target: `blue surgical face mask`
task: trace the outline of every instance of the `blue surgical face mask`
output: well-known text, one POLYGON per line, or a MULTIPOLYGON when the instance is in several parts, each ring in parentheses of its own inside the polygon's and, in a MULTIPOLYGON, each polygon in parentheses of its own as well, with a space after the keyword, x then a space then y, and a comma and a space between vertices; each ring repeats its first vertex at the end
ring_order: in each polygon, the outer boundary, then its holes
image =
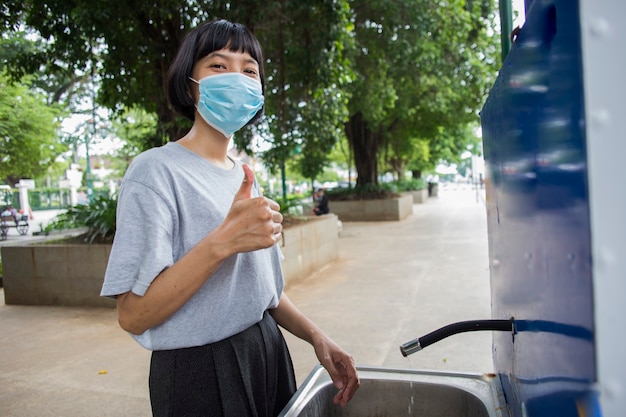
POLYGON ((264 100, 261 83, 258 81, 240 73, 233 72, 209 76, 198 81, 193 78, 189 78, 198 84, 200 95, 197 107, 198 112, 205 121, 225 136, 229 138, 249 122, 263 106, 264 100))

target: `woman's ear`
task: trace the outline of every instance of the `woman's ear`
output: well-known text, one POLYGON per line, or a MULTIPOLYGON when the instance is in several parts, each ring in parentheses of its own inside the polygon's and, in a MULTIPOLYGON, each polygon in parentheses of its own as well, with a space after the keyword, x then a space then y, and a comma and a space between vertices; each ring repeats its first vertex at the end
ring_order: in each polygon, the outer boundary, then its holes
POLYGON ((186 93, 189 98, 194 105, 198 102, 199 92, 199 85, 195 82, 188 79, 186 86, 186 93))

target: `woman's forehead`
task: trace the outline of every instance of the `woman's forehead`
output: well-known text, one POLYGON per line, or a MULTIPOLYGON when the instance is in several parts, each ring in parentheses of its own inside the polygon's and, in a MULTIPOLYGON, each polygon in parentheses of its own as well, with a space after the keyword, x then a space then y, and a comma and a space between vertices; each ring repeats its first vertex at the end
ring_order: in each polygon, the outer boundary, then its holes
POLYGON ((230 60, 241 60, 245 61, 249 63, 253 63, 258 65, 258 63, 248 52, 240 51, 234 51, 227 48, 217 50, 210 53, 203 58, 202 59, 220 58, 230 60))

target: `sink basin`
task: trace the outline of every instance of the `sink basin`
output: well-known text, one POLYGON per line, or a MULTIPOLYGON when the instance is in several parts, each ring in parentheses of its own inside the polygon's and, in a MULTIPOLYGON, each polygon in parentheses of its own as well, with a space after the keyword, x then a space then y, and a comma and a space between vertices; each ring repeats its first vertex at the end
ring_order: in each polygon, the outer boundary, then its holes
POLYGON ((351 401, 343 408, 334 404, 332 400, 336 392, 329 375, 323 367, 317 366, 309 375, 278 417, 384 417, 407 416, 434 417, 508 417, 500 385, 495 375, 486 375, 408 370, 398 370, 385 368, 363 367, 358 368, 361 386, 351 401))

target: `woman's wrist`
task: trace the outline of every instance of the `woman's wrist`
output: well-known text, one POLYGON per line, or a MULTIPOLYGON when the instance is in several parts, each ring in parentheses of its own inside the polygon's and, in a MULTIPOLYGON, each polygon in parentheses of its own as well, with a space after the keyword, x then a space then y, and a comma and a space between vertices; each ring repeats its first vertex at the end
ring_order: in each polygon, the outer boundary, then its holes
POLYGON ((236 253, 230 240, 226 238, 227 232, 220 227, 218 227, 211 232, 202 240, 203 250, 210 258, 215 260, 219 263, 223 262, 227 258, 235 253, 236 253))

